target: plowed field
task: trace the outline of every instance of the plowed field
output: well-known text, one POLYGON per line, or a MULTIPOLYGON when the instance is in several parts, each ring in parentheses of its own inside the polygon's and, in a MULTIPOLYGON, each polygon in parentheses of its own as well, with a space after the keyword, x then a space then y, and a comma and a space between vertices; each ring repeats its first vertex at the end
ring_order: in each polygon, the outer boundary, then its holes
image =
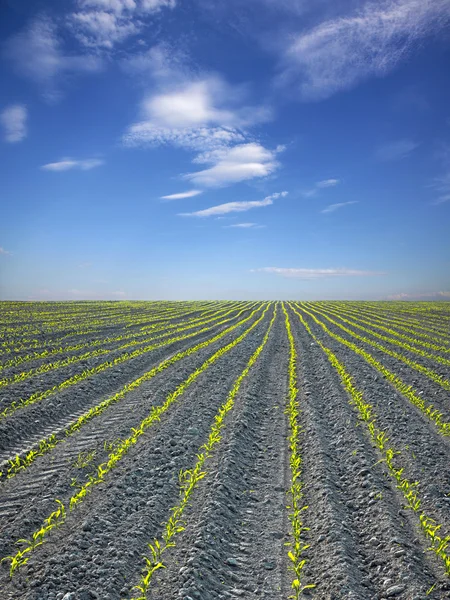
POLYGON ((138 302, 4 303, 0 303, 0 566, 0 600, 197 600, 314 598, 318 600, 450 599, 450 303, 392 302, 138 302))

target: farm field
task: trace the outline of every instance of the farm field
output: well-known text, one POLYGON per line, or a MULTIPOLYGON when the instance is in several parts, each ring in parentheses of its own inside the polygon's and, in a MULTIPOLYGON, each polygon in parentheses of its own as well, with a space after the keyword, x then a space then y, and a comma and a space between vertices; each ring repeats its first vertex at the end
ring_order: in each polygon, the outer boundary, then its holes
POLYGON ((0 302, 0 560, 0 600, 205 600, 314 598, 318 600, 441 600, 450 598, 450 302, 224 302, 0 302))

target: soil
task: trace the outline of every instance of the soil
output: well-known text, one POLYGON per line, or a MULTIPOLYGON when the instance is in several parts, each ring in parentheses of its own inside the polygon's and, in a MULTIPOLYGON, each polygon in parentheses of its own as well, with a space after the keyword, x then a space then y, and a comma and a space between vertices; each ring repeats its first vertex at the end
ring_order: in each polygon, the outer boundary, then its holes
MULTIPOLYGON (((405 500, 373 444, 335 369, 293 311, 288 307, 297 356, 302 491, 305 552, 302 585, 315 584, 299 597, 320 600, 444 600, 450 598, 450 581, 440 560, 429 548, 415 512, 405 509, 405 500)), ((205 475, 194 490, 183 517, 185 526, 164 558, 166 568, 157 571, 146 598, 156 600, 218 600, 239 599, 286 600, 293 594, 288 545, 292 542, 290 511, 289 423, 287 413, 289 347, 283 312, 278 302, 277 315, 262 353, 243 381, 231 411, 226 415, 220 441, 204 464, 205 475)), ((113 470, 85 498, 30 556, 28 562, 9 578, 9 560, 0 564, 0 600, 121 600, 139 596, 133 586, 138 585, 151 542, 163 534, 163 525, 179 500, 178 472, 193 467, 222 404, 263 338, 275 308, 274 302, 261 321, 246 337, 207 368, 125 454, 113 470)), ((242 334, 262 313, 214 343, 182 359, 129 393, 14 477, 0 481, 0 559, 17 552, 17 539, 28 539, 56 507, 55 498, 67 505, 77 486, 105 460, 115 443, 123 438, 215 352, 242 334)), ((306 313, 302 313, 315 336, 336 354, 375 411, 378 426, 386 432, 410 481, 417 480, 423 511, 442 525, 442 534, 450 534, 450 440, 363 358, 325 333, 306 313)), ((25 452, 44 436, 63 431, 76 417, 177 352, 219 333, 236 320, 194 337, 125 362, 24 409, 0 422, 0 462, 25 452)), ((397 360, 364 345, 365 349, 441 410, 450 412, 449 395, 442 387, 397 360)), ((142 302, 121 311, 119 303, 90 303, 82 312, 118 319, 121 314, 140 315, 144 327, 157 318, 142 302)), ((91 339, 131 330, 107 322, 91 339)), ((173 322, 187 323, 212 306, 196 311, 194 305, 185 317, 174 316, 173 322)), ((16 317, 17 326, 23 328, 31 318, 29 307, 16 317)), ((363 347, 348 334, 316 315, 333 331, 363 347)), ((28 380, 29 394, 39 388, 39 377, 28 380)), ((3 327, 14 327, 14 314, 5 315, 3 327)), ((48 311, 64 311, 64 305, 45 306, 45 319, 48 311)), ((7 399, 13 398, 21 387, 10 386, 7 399)), ((58 338, 50 332, 42 334, 42 340, 58 338)))

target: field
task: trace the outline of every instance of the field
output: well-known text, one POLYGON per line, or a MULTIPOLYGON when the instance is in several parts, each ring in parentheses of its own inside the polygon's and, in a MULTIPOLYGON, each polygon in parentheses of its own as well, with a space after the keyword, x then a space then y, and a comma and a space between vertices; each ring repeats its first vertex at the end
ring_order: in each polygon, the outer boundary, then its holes
POLYGON ((318 600, 450 599, 450 303, 364 302, 103 302, 35 303, 0 303, 1 358, 0 371, 0 564, 0 600, 131 600, 197 600, 314 598, 318 600))

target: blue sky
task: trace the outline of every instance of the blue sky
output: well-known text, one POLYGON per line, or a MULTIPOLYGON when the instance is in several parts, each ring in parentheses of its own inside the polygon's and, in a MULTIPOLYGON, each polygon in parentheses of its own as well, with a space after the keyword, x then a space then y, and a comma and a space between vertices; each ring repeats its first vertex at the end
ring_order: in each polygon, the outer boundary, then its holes
POLYGON ((0 299, 388 299, 450 299, 450 1, 390 0, 371 2, 352 0, 228 0, 91 0, 18 2, 11 0, 1 3, 0 157, 2 168, 0 239, 0 299))

